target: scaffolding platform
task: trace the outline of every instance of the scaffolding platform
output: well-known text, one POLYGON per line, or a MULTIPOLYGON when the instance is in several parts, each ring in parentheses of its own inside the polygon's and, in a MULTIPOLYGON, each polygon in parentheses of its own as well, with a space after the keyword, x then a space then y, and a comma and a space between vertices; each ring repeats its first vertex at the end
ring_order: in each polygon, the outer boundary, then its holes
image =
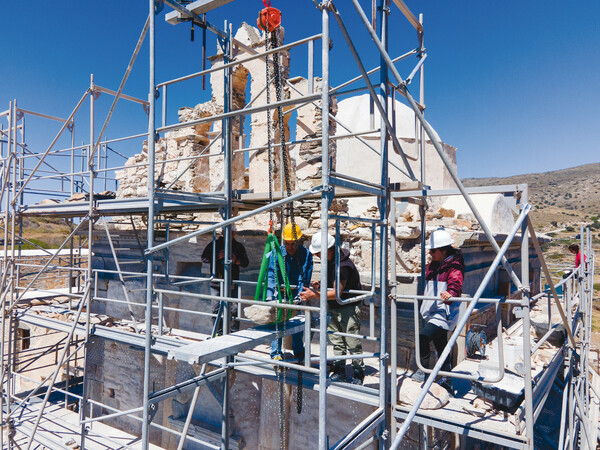
MULTIPOLYGON (((466 411, 472 410, 472 403, 477 396, 470 391, 462 397, 450 398, 449 403, 442 408, 435 410, 427 410, 419 409, 415 416, 413 422, 460 434, 476 439, 512 448, 527 448, 527 437, 517 433, 515 424, 511 417, 501 412, 487 412, 479 417, 466 411)), ((397 405, 394 410, 394 417, 402 421, 407 417, 413 405, 397 405)))
MULTIPOLYGON (((81 426, 79 422, 79 414, 54 404, 45 407, 43 418, 34 435, 34 440, 46 448, 72 450, 76 444, 80 444, 81 434, 81 426)), ((106 450, 122 448, 135 449, 142 449, 142 444, 138 437, 107 425, 97 420, 89 425, 85 437, 85 450, 106 450)), ((23 411, 15 425, 19 431, 15 437, 15 442, 22 448, 26 448, 27 438, 22 432, 29 433, 32 429, 39 411, 38 403, 29 403, 23 411)), ((153 444, 149 444, 148 449, 157 450, 163 448, 153 444)))
MULTIPOLYGON (((157 213, 196 212, 215 211, 224 206, 225 199, 204 194, 181 193, 181 199, 176 199, 170 196, 161 197, 159 194, 155 199, 155 206, 157 213)), ((137 197, 134 198, 95 200, 93 209, 94 213, 103 216, 113 216, 148 215, 149 201, 148 197, 137 197)), ((84 217, 90 212, 90 201, 78 201, 47 204, 28 205, 21 207, 20 212, 23 216, 48 216, 71 217, 84 217)), ((235 207, 243 206, 234 202, 235 207)))

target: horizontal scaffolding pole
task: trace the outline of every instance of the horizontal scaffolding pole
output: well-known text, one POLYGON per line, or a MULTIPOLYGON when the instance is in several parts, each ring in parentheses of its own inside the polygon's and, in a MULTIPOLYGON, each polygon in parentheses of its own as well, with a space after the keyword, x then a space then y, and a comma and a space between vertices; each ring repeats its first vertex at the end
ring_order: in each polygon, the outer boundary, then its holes
POLYGON ((300 98, 283 100, 262 105, 247 109, 234 110, 229 112, 203 118, 161 127, 156 129, 156 132, 161 133, 181 128, 194 126, 200 124, 218 121, 224 119, 233 118, 242 115, 246 115, 286 106, 312 102, 321 98, 320 94, 313 94, 300 98))
POLYGON ((107 88, 96 85, 94 85, 94 91, 98 91, 117 97, 136 103, 141 104, 148 107, 149 102, 145 100, 140 99, 118 92, 107 88))
MULTIPOLYGON (((235 61, 198 72, 174 79, 157 84, 156 87, 158 89, 164 86, 166 86, 215 72, 233 67, 276 53, 283 51, 308 42, 320 39, 322 37, 321 33, 310 37, 299 40, 255 55, 235 60, 235 61)), ((320 94, 317 94, 318 99, 320 94)))
POLYGON ((291 196, 261 207, 249 212, 224 221, 220 223, 188 234, 145 250, 145 254, 150 254, 171 246, 175 244, 188 241, 190 238, 202 235, 227 226, 232 225, 239 221, 252 217, 256 215, 301 199, 321 191, 322 186, 316 186, 314 187, 291 196))
POLYGON ((44 114, 28 110, 20 108, 17 108, 17 114, 20 113, 47 119, 56 121, 61 122, 66 122, 66 119, 59 118, 54 116, 44 114))

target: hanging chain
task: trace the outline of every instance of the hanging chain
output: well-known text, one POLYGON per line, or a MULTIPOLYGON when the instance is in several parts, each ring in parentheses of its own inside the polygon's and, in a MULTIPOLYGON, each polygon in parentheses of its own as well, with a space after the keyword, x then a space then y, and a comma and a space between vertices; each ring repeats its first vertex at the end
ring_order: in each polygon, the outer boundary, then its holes
MULTIPOLYGON (((280 136, 281 154, 281 158, 283 166, 283 173, 286 192, 287 197, 291 197, 292 193, 291 180, 289 166, 289 155, 286 143, 284 113, 282 105, 277 107, 280 136)), ((280 103, 283 99, 283 81, 280 61, 279 56, 279 52, 273 54, 273 74, 276 93, 276 101, 280 103)), ((292 234, 295 241, 297 238, 293 202, 289 202, 288 207, 289 215, 292 226, 292 234)), ((275 31, 271 33, 271 48, 276 48, 279 46, 278 37, 278 33, 275 31)))
MULTIPOLYGON (((284 414, 284 388, 286 381, 286 370, 282 367, 275 367, 279 389, 278 396, 279 428, 280 436, 280 449, 286 450, 287 446, 285 437, 286 433, 286 426, 284 414)), ((267 135, 268 163, 269 174, 268 178, 269 188, 269 202, 273 203, 274 156, 272 147, 271 110, 267 105, 267 135)), ((274 75, 278 100, 281 95, 281 79, 279 75, 279 67, 277 54, 273 55, 274 75)), ((270 59, 268 55, 266 58, 266 101, 269 106, 270 104, 271 71, 269 61, 270 59)), ((269 33, 265 31, 265 47, 266 51, 270 51, 270 44, 277 43, 276 32, 271 32, 271 40, 269 37, 269 33)), ((274 212, 272 208, 270 211, 270 224, 274 224, 274 212)), ((276 320, 276 333, 279 334, 279 322, 276 320)), ((278 118, 282 118, 281 111, 278 118)), ((286 321, 284 321, 284 335, 286 321)))
MULTIPOLYGON (((267 140, 268 162, 268 185, 269 203, 273 203, 273 184, 274 168, 273 159, 272 138, 271 121, 270 96, 270 90, 271 78, 269 59, 270 59, 267 55, 266 60, 266 95, 267 111, 266 109, 267 117, 267 140)), ((265 38, 265 50, 267 53, 270 49, 270 41, 267 37, 267 32, 265 38)), ((274 212, 272 208, 269 212, 270 216, 270 224, 274 224, 274 212)))
MULTIPOLYGON (((289 163, 289 153, 286 146, 285 125, 283 108, 280 104, 277 108, 280 135, 281 157, 283 168, 283 173, 287 197, 292 196, 292 190, 289 163)), ((283 101, 283 81, 278 52, 273 55, 273 73, 276 92, 276 98, 277 102, 283 101)), ((297 398, 297 412, 299 415, 302 411, 303 394, 302 371, 298 371, 297 398)), ((294 208, 293 202, 288 203, 288 209, 292 231, 293 241, 298 239, 295 221, 294 208)), ((279 47, 278 36, 277 32, 271 32, 271 48, 279 47)), ((282 390, 285 383, 286 372, 284 368, 283 381, 281 385, 282 390)), ((284 335, 286 325, 287 321, 284 321, 284 335)), ((290 302, 294 299, 289 299, 290 302)), ((299 364, 303 362, 298 361, 299 364)))
MULTIPOLYGON (((301 414, 302 410, 303 394, 303 383, 302 376, 303 372, 299 370, 298 372, 297 391, 297 414, 301 414)), ((300 360, 299 363, 300 365, 300 360)))

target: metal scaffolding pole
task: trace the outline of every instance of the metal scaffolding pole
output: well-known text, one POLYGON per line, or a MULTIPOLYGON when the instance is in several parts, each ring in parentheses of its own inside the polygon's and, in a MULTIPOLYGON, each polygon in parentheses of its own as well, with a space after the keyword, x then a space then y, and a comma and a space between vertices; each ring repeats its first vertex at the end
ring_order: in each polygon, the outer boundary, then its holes
MULTIPOLYGON (((155 200, 155 175, 154 171, 155 161, 155 141, 156 137, 155 124, 155 94, 156 90, 155 71, 155 0, 149 0, 149 86, 148 99, 149 105, 148 128, 148 165, 147 180, 148 212, 147 235, 147 248, 152 248, 154 244, 155 200)), ((152 336, 152 315, 154 256, 151 252, 146 255, 146 290, 145 323, 146 329, 144 355, 144 370, 143 399, 142 446, 143 450, 148 450, 149 444, 150 407, 154 408, 158 406, 149 403, 150 385, 150 371, 152 336)))
MULTIPOLYGON (((321 223, 321 243, 328 243, 328 216, 330 188, 329 183, 329 120, 328 113, 330 108, 329 101, 329 53, 330 49, 329 24, 329 15, 328 2, 323 1, 320 6, 322 14, 322 79, 321 102, 322 111, 321 120, 322 140, 321 145, 322 159, 321 182, 322 186, 320 219, 321 223)), ((327 420, 327 389, 329 381, 327 377, 327 269, 328 263, 327 252, 322 252, 320 280, 320 303, 319 342, 320 346, 319 371, 319 419, 319 432, 318 449, 323 450, 328 449, 327 420)))
MULTIPOLYGON (((524 220, 521 229, 521 281, 523 286, 521 307, 523 315, 523 358, 525 374, 524 377, 524 397, 526 417, 526 434, 529 438, 529 447, 533 450, 534 423, 533 412, 533 399, 531 369, 531 350, 530 299, 529 264, 529 257, 528 220, 524 220)), ((524 211, 528 206, 528 190, 526 189, 522 192, 521 199, 521 207, 524 211)))
MULTIPOLYGON (((226 205, 223 214, 224 221, 232 218, 232 144, 231 140, 232 134, 231 117, 225 117, 222 121, 223 138, 222 142, 224 158, 224 186, 226 205)), ((227 297, 231 296, 232 284, 232 224, 224 228, 224 281, 222 294, 227 297)), ((223 389, 221 443, 221 450, 229 450, 229 420, 230 398, 229 382, 231 369, 227 367, 223 381, 223 389)), ((224 70, 224 113, 228 113, 231 109, 232 103, 232 93, 231 66, 224 70)), ((222 45, 224 52, 224 65, 232 59, 232 47, 231 43, 232 35, 231 28, 225 20, 225 28, 227 35, 222 45)), ((228 302, 224 302, 222 319, 224 335, 229 334, 230 330, 230 312, 233 306, 228 302)), ((213 243, 213 256, 216 252, 216 248, 213 243)), ((226 361, 231 363, 231 357, 227 357, 226 361)))
MULTIPOLYGON (((386 442, 385 438, 389 432, 391 411, 387 406, 390 390, 388 374, 388 357, 389 353, 387 332, 389 316, 387 302, 388 298, 388 268, 387 264, 389 243, 388 238, 388 208, 390 197, 388 172, 389 168, 388 147, 388 133, 395 136, 395 129, 389 130, 387 126, 388 121, 383 119, 383 114, 380 123, 381 132, 380 137, 380 161, 381 173, 380 184, 386 187, 384 196, 377 198, 380 216, 383 223, 380 227, 380 301, 381 305, 380 312, 380 347, 379 370, 380 375, 379 386, 379 406, 384 412, 384 420, 380 427, 379 436, 384 438, 379 440, 379 449, 385 448, 386 442)), ((388 19, 389 9, 387 0, 379 0, 379 19, 381 40, 387 49, 388 35, 388 19)), ((382 57, 381 64, 379 93, 383 101, 383 108, 387 117, 389 104, 388 99, 388 71, 382 57)), ((408 161, 404 158, 408 170, 412 174, 408 161)), ((372 246, 375 252, 375 241, 372 246)), ((395 247, 395 241, 391 243, 395 247)))

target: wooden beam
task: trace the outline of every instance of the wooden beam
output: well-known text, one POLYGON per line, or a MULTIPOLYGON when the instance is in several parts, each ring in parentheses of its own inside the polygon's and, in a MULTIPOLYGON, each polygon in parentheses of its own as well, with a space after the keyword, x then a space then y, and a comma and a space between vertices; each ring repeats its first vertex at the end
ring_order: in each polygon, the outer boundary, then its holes
POLYGON ((409 21, 418 32, 423 32, 423 28, 422 25, 410 10, 403 0, 392 0, 409 21))
MULTIPOLYGON (((575 349, 576 345, 575 339, 572 333, 570 324, 561 305, 555 288, 551 278, 551 275, 545 261, 532 223, 530 217, 528 217, 528 230, 532 237, 532 241, 536 252, 538 256, 548 284, 550 288, 557 307, 568 335, 571 344, 575 349)), ((548 325, 550 328, 550 323, 548 325)))

